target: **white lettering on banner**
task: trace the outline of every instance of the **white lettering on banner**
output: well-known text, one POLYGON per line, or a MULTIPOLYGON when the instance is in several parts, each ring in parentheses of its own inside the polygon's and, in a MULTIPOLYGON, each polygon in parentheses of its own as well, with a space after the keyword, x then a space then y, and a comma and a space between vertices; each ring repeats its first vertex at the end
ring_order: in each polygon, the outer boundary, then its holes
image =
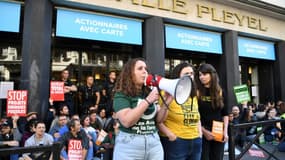
POLYGON ((84 19, 80 18, 76 18, 75 22, 76 24, 80 24, 84 26, 84 25, 88 26, 103 27, 116 29, 123 30, 128 30, 128 26, 124 24, 115 23, 107 22, 103 22, 95 20, 84 19))
POLYGON ((25 92, 20 92, 14 91, 12 92, 8 92, 8 99, 11 100, 21 101, 25 100, 25 99, 27 95, 27 93, 25 92))
POLYGON ((185 33, 179 33, 178 32, 177 37, 182 38, 196 40, 210 42, 214 41, 212 40, 214 39, 207 37, 203 37, 189 34, 185 33))
POLYGON ((209 47, 210 47, 210 43, 214 40, 211 38, 207 37, 203 37, 189 34, 185 33, 179 33, 178 32, 177 37, 181 38, 180 43, 194 46, 209 47))
POLYGON ((104 34, 108 34, 111 35, 118 36, 122 37, 123 35, 123 31, 116 30, 110 29, 103 29, 100 31, 104 34))
POLYGON ((51 90, 51 94, 59 94, 64 93, 60 90, 51 90))
POLYGON ((124 32, 119 30, 111 29, 101 28, 103 29, 93 27, 85 26, 81 26, 80 29, 80 31, 85 32, 95 33, 97 34, 101 33, 102 34, 106 34, 110 35, 117 36, 121 37, 124 36, 124 32))
POLYGON ((128 26, 124 24, 114 23, 109 22, 105 22, 94 20, 78 18, 76 18, 75 21, 76 24, 80 24, 81 25, 79 30, 82 32, 87 32, 99 34, 104 34, 116 36, 120 37, 124 36, 124 31, 128 30, 128 26))
POLYGON ((14 105, 23 106, 24 105, 25 107, 26 103, 25 101, 8 101, 8 105, 14 105))
POLYGON ((82 160, 82 142, 81 140, 77 140, 71 139, 73 140, 69 140, 68 147, 68 154, 69 160, 82 160))
POLYGON ((267 47, 253 44, 246 44, 248 43, 244 44, 245 48, 246 48, 246 52, 249 53, 254 53, 266 55, 268 49, 267 47))
POLYGON ((7 116, 19 115, 20 116, 25 116, 26 112, 27 100, 27 91, 25 90, 10 90, 9 92, 8 90, 7 103, 7 116))
POLYGON ((99 31, 99 28, 92 27, 86 26, 81 26, 80 29, 80 31, 93 33, 97 33, 98 35, 99 31))
POLYGON ((25 110, 21 110, 17 109, 18 110, 8 110, 8 113, 6 114, 16 114, 14 115, 19 114, 23 114, 27 112, 25 110))

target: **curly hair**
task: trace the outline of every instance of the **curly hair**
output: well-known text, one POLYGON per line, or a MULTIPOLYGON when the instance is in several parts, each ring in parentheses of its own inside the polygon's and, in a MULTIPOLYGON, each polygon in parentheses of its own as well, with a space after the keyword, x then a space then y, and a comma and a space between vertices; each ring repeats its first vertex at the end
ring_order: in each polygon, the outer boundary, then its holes
POLYGON ((196 73, 195 78, 198 90, 198 98, 199 100, 201 96, 205 96, 206 92, 206 89, 199 79, 199 72, 204 73, 209 73, 211 78, 210 85, 210 96, 212 100, 211 102, 213 108, 222 108, 224 107, 224 103, 223 92, 221 87, 219 84, 219 78, 217 73, 215 69, 211 64, 206 64, 206 63, 200 65, 197 72, 196 73))
POLYGON ((140 94, 141 93, 145 93, 149 91, 147 87, 142 87, 142 89, 137 89, 135 83, 135 74, 134 76, 135 64, 138 62, 136 61, 141 61, 145 62, 146 61, 142 58, 133 58, 135 59, 130 59, 124 66, 120 74, 119 75, 115 85, 115 92, 121 92, 129 96, 135 96, 140 94))
MULTIPOLYGON (((180 78, 180 74, 183 69, 187 67, 191 67, 192 68, 194 73, 195 73, 195 68, 192 64, 184 62, 182 63, 181 63, 175 66, 170 76, 170 78, 177 79, 175 78, 180 78)), ((193 97, 196 96, 196 86, 193 80, 191 78, 192 83, 191 86, 192 84, 192 89, 190 94, 192 98, 193 97)))

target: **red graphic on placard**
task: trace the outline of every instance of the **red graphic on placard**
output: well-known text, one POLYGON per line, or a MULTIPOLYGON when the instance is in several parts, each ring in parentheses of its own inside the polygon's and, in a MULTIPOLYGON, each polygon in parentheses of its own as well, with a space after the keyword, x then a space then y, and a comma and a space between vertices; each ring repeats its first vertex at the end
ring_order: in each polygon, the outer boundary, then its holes
POLYGON ((82 142, 81 140, 77 140, 71 139, 73 140, 69 140, 68 147, 68 154, 69 160, 82 160, 82 142))
POLYGON ((64 82, 58 81, 51 81, 50 84, 50 99, 52 99, 54 101, 64 101, 64 82))
POLYGON ((7 103, 6 112, 8 117, 15 115, 22 116, 26 116, 27 106, 27 90, 9 90, 7 96, 7 103))

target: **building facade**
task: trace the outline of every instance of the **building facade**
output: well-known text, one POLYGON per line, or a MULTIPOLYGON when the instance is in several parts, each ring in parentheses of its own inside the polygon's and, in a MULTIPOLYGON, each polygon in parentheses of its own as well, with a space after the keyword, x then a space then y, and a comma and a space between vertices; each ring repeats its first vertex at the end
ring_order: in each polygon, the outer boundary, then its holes
MULTIPOLYGON (((283 29, 285 25, 285 7, 279 6, 262 1, 255 2, 240 0, 233 1, 213 0, 108 0, 36 0, 14 1, 0 1, 0 16, 2 20, 0 26, 0 46, 2 53, 0 58, 1 86, 5 88, 4 82, 8 81, 13 82, 14 90, 28 90, 28 111, 36 111, 44 118, 48 107, 50 81, 59 79, 60 73, 63 69, 69 69, 72 82, 79 86, 84 83, 86 76, 91 75, 96 79, 96 83, 100 88, 108 76, 108 72, 114 70, 118 73, 128 59, 136 57, 144 57, 150 66, 152 73, 162 75, 167 77, 169 73, 176 64, 186 61, 198 66, 202 63, 210 63, 216 67, 220 77, 220 82, 225 91, 228 108, 237 103, 233 87, 243 84, 247 84, 250 94, 251 100, 256 103, 265 103, 269 101, 285 100, 285 78, 284 65, 285 35, 283 29)), ((5 95, 2 96, 1 105, 5 106, 5 95)))

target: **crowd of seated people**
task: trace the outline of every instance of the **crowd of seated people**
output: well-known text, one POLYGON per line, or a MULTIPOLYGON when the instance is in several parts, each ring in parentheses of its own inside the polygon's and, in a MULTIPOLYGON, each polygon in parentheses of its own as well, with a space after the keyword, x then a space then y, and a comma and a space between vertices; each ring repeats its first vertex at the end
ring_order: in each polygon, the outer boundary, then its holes
MULTIPOLYGON (((285 119, 285 106, 283 101, 279 101, 276 103, 258 104, 258 105, 250 103, 245 103, 241 105, 237 105, 232 107, 232 111, 230 114, 229 119, 232 124, 251 123, 249 122, 267 121, 272 120, 285 119)), ((280 122, 267 126, 265 130, 261 136, 260 135, 259 143, 268 143, 278 145, 278 150, 284 152, 285 150, 285 144, 282 138, 284 137, 285 125, 284 123, 278 123, 280 122)), ((262 126, 252 126, 247 128, 241 128, 235 131, 235 143, 238 148, 243 148, 245 144, 253 139, 262 126)))
MULTIPOLYGON (((24 117, 12 116, 14 117, 2 117, 0 123, 0 147, 21 147, 51 145, 55 142, 67 145, 62 145, 61 159, 63 160, 68 159, 69 151, 68 153, 69 148, 68 144, 70 137, 72 140, 72 135, 74 131, 77 132, 76 124, 80 125, 79 129, 80 133, 79 136, 83 135, 87 137, 87 145, 84 143, 85 139, 82 139, 82 150, 86 149, 85 159, 88 160, 98 159, 111 160, 112 156, 116 128, 118 123, 115 119, 115 113, 109 116, 106 115, 104 108, 98 111, 98 107, 90 106, 87 113, 80 116, 77 114, 70 115, 68 107, 64 104, 62 104, 58 107, 50 106, 50 108, 47 119, 43 121, 38 118, 38 114, 35 112, 30 112, 24 117), (106 136, 100 144, 96 143, 99 134, 103 129, 106 134, 106 136)), ((35 155, 40 156, 40 155, 28 153, 27 154, 19 155, 15 154, 7 156, 0 157, 1 160, 16 160, 20 159, 25 160, 35 159, 35 155)), ((49 155, 51 160, 53 155, 49 155)))

